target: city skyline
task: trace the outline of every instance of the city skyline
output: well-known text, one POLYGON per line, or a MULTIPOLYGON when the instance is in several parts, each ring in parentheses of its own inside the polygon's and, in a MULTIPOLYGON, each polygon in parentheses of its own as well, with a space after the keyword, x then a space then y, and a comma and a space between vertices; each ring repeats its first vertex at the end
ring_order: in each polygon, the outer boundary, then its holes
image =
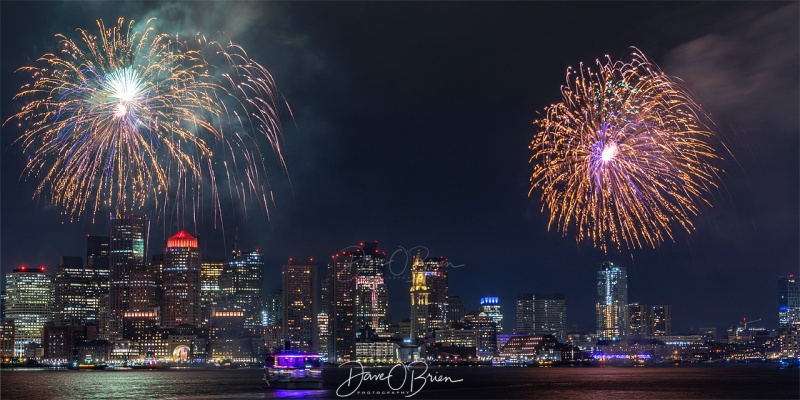
MULTIPOLYGON (((197 3, 181 9, 128 2, 121 5, 93 4, 3 3, 3 121, 17 105, 11 98, 24 79, 13 71, 53 48, 55 33, 71 33, 77 27, 92 27, 98 17, 110 22, 121 16, 143 21, 150 15, 178 30, 225 31, 274 74, 279 89, 293 110, 294 119, 284 119, 288 178, 276 170, 271 178, 276 203, 270 220, 256 212, 248 221, 225 221, 225 232, 213 227, 208 215, 196 225, 151 217, 151 248, 158 250, 173 233, 185 230, 211 246, 203 255, 227 257, 233 249, 262 251, 268 288, 279 288, 278 272, 290 257, 322 259, 355 243, 378 240, 389 256, 397 249, 424 246, 435 256, 445 256, 457 267, 448 269, 450 294, 463 297, 467 312, 478 308, 479 297, 499 296, 510 327, 516 294, 549 291, 567 294, 568 324, 591 327, 595 322, 594 270, 605 260, 627 267, 629 299, 650 305, 671 304, 673 333, 711 325, 723 329, 744 319, 763 318, 764 327, 777 328, 775 277, 798 272, 798 158, 797 73, 797 34, 796 3, 676 3, 608 5, 575 3, 465 4, 292 4, 233 3, 204 14, 197 3), (638 47, 670 74, 682 78, 711 112, 735 159, 727 160, 714 207, 704 209, 693 234, 680 234, 657 249, 610 255, 547 229, 547 219, 536 196, 528 198, 530 143, 536 111, 557 100, 566 68, 607 55, 625 55, 632 44, 638 47), (596 18, 624 21, 595 32, 596 18), (571 26, 568 33, 550 20, 571 26)), ((106 235, 109 229, 108 213, 71 223, 44 199, 30 201, 36 182, 19 179, 24 157, 10 142, 20 133, 11 122, 2 127, 2 273, 7 273, 23 264, 56 271, 59 256, 82 255, 85 235, 106 235)), ((408 299, 403 279, 387 280, 391 315, 399 315, 408 299)))
MULTIPOLYGON (((280 297, 287 282, 284 276, 288 268, 307 267, 312 290, 306 295, 319 304, 319 311, 326 311, 324 300, 320 295, 333 282, 327 278, 334 265, 341 264, 339 274, 353 274, 352 279, 344 279, 353 303, 354 322, 364 310, 372 310, 358 305, 358 297, 377 298, 368 292, 362 292, 360 276, 371 276, 390 282, 395 278, 411 289, 411 302, 406 298, 389 304, 385 287, 378 295, 383 303, 380 310, 403 309, 409 314, 397 313, 370 314, 375 318, 383 314, 377 333, 383 331, 390 325, 413 320, 415 297, 413 280, 415 275, 432 283, 422 284, 425 294, 424 313, 429 320, 441 320, 433 326, 446 326, 452 323, 447 298, 456 297, 461 305, 461 296, 452 293, 447 283, 447 271, 443 282, 431 278, 431 274, 438 276, 445 267, 452 265, 445 257, 421 257, 419 248, 403 270, 407 270, 407 275, 393 275, 392 265, 395 253, 388 260, 385 252, 378 250, 378 242, 365 242, 345 247, 349 251, 337 252, 331 256, 334 261, 319 268, 313 258, 300 259, 290 258, 276 271, 271 271, 278 289, 268 282, 270 271, 261 261, 263 257, 258 250, 250 251, 235 250, 227 257, 201 256, 202 246, 198 244, 198 239, 183 230, 167 239, 164 254, 157 252, 147 256, 152 261, 146 263, 146 274, 154 280, 149 283, 143 281, 144 286, 156 284, 151 289, 142 288, 133 301, 139 305, 130 310, 143 311, 164 305, 159 314, 164 321, 175 316, 167 317, 171 301, 163 297, 168 287, 178 285, 184 291, 193 285, 182 281, 172 282, 169 276, 170 268, 197 274, 189 280, 196 280, 195 294, 189 288, 189 300, 180 299, 183 308, 197 309, 188 313, 196 325, 206 322, 213 307, 219 304, 219 298, 243 308, 255 301, 256 286, 261 288, 258 297, 264 302, 264 310, 246 311, 248 325, 257 324, 264 317, 261 313, 270 313, 269 299, 276 295, 280 297), (205 288, 214 288, 217 297, 204 294, 205 288), (206 274, 213 274, 204 280, 201 265, 208 265, 206 274), (420 273, 414 274, 416 264, 420 273), (436 303, 429 303, 429 299, 436 299, 436 303), (164 257, 171 252, 177 255, 164 257), (388 319, 391 314, 397 318, 388 319)), ((563 331, 551 330, 558 337, 563 336, 564 332, 597 332, 597 336, 616 340, 629 334, 643 334, 657 336, 676 334, 696 334, 702 332, 702 327, 691 329, 672 329, 672 306, 663 300, 651 306, 643 305, 636 299, 626 296, 629 289, 626 270, 615 263, 607 261, 599 263, 595 269, 597 287, 594 324, 579 325, 562 315, 563 331), (634 316, 634 309, 639 314, 638 307, 643 307, 645 316, 634 316), (645 329, 638 332, 634 327, 644 323, 645 329), (607 318, 609 327, 601 329, 607 318), (603 334, 602 330, 617 332, 612 334, 603 334), (661 315, 661 319, 656 319, 657 313, 661 315)), ((104 327, 103 317, 87 317, 86 304, 99 304, 103 307, 102 293, 109 293, 93 279, 100 279, 111 271, 109 265, 130 263, 128 253, 133 254, 132 247, 147 248, 152 247, 146 240, 134 245, 130 239, 132 231, 138 230, 127 221, 139 221, 146 224, 147 217, 135 216, 119 216, 111 219, 116 223, 111 233, 122 232, 126 249, 121 249, 119 244, 109 246, 122 240, 98 235, 86 235, 86 264, 80 256, 59 256, 58 268, 52 271, 43 266, 22 266, 13 272, 29 270, 48 275, 53 282, 53 299, 59 299, 59 279, 67 284, 80 285, 81 293, 94 293, 94 296, 79 299, 74 295, 61 303, 73 305, 72 320, 98 324, 101 335, 110 328, 104 327), (126 254, 124 261, 108 261, 115 252, 126 254), (97 249, 103 242, 108 248, 104 258, 97 249), (99 263, 99 267, 91 267, 89 263, 99 263)), ((539 293, 519 293, 510 300, 511 306, 503 313, 503 303, 499 297, 467 296, 468 301, 476 305, 465 309, 465 313, 472 311, 483 312, 497 323, 499 334, 519 333, 520 326, 520 307, 528 308, 534 306, 521 301, 525 298, 532 302, 537 296, 546 301, 558 299, 560 309, 569 304, 563 293, 539 293)), ((797 282, 793 274, 777 275, 779 291, 774 309, 779 309, 778 320, 785 319, 787 304, 797 304, 797 292, 787 292, 785 281, 797 282)), ((702 325, 712 326, 720 332, 739 326, 749 318, 745 317, 724 326, 702 325)), ((70 321, 70 318, 60 317, 58 308, 53 308, 54 321, 70 321)), ((759 316, 757 325, 774 330, 782 326, 765 326, 763 317, 759 316)), ((317 314, 310 308, 306 320, 317 314)), ((526 314, 523 324, 531 324, 526 314)), ((307 332, 306 336, 316 337, 316 333, 307 332)), ((4 273, 2 281, 5 291, 6 277, 4 273)), ((183 272, 178 279, 188 279, 183 272)), ((128 285, 136 291, 139 285, 128 285)), ((427 331, 428 320, 421 332, 427 331)), ((792 311, 797 306, 787 306, 792 311)), ((162 323, 166 327, 171 327, 177 323, 171 325, 162 323)), ((359 323, 353 322, 351 326, 356 327, 359 323)), ((521 330, 533 332, 533 328, 521 330)), ((576 307, 585 307, 593 305, 579 305, 576 307)), ((118 253, 115 259, 121 259, 118 253)), ((532 309, 524 312, 533 313, 532 309)))

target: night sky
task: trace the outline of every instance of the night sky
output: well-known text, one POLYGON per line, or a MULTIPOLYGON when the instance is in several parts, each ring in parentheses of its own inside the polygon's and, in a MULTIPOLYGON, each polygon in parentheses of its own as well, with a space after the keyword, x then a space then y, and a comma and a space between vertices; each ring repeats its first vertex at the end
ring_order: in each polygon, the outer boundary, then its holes
MULTIPOLYGON (((447 256, 455 267, 450 272, 450 294, 463 296, 468 310, 477 308, 480 296, 499 296, 505 309, 507 333, 513 328, 516 294, 541 290, 566 293, 568 325, 593 329, 597 264, 608 259, 628 267, 629 302, 673 305, 673 333, 715 325, 720 331, 742 320, 763 317, 763 327, 777 328, 777 276, 799 272, 799 106, 798 2, 693 2, 365 3, 270 3, 2 2, 2 7, 2 120, 21 107, 11 99, 27 77, 14 71, 54 48, 56 32, 76 38, 75 27, 96 31, 96 18, 111 23, 121 16, 143 22, 154 16, 165 31, 184 34, 224 32, 272 73, 295 118, 284 115, 287 174, 275 169, 269 178, 276 199, 269 221, 264 214, 225 221, 225 231, 214 230, 209 216, 197 228, 154 217, 150 245, 152 255, 178 227, 201 235, 207 255, 225 256, 234 247, 266 253, 268 289, 280 288, 280 267, 290 257, 314 257, 321 266, 338 250, 374 239, 389 255, 401 248, 426 247, 432 256, 447 256), (559 100, 566 68, 610 55, 616 59, 629 54, 634 45, 671 75, 681 77, 716 120, 721 138, 732 152, 721 164, 721 182, 690 235, 683 232, 657 249, 608 254, 547 229, 548 216, 542 212, 538 192, 528 198, 533 121, 544 107, 559 100)), ((21 133, 13 122, 2 127, 2 273, 24 264, 55 268, 59 255, 85 255, 85 234, 108 234, 107 215, 71 223, 46 198, 32 199, 36 182, 19 180, 25 160, 20 147, 11 144, 21 133)), ((402 254, 394 256, 389 283, 391 312, 395 323, 409 314, 408 274, 402 254)))

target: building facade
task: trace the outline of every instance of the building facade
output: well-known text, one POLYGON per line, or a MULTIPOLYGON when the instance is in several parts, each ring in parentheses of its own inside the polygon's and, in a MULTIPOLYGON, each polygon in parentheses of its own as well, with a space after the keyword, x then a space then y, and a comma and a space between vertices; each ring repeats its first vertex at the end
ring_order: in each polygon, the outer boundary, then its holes
POLYGON ((557 339, 563 343, 566 339, 566 306, 565 295, 562 293, 525 293, 517 296, 517 308, 516 312, 517 320, 516 328, 514 330, 514 334, 537 335, 552 335, 557 339))
POLYGON ((627 273, 625 267, 608 261, 601 264, 597 272, 597 301, 596 305, 597 331, 598 338, 602 340, 619 340, 626 335, 629 321, 628 314, 628 302, 627 273))
POLYGON ((232 260, 226 263, 220 278, 220 289, 226 304, 242 310, 245 316, 245 326, 250 327, 260 326, 262 319, 262 286, 264 278, 264 264, 262 254, 257 250, 250 252, 234 251, 232 260))
POLYGON ((484 297, 480 299, 480 306, 482 311, 490 318, 496 323, 497 333, 503 333, 503 310, 498 297, 484 297))
POLYGON ((412 278, 410 294, 411 294, 411 340, 419 340, 427 336, 433 331, 446 328, 448 319, 447 314, 448 285, 447 270, 448 260, 443 257, 433 257, 423 258, 419 252, 414 256, 411 270, 412 278))
POLYGON ((651 334, 652 323, 651 320, 651 309, 646 305, 635 302, 628 305, 628 316, 629 320, 628 327, 628 334, 633 335, 647 336, 651 334))
POLYGON ((317 352, 317 316, 318 312, 317 295, 318 289, 317 268, 312 259, 304 261, 290 259, 288 264, 284 265, 282 269, 282 320, 283 338, 291 343, 291 348, 306 352, 317 352))
POLYGON ((461 297, 459 296, 453 296, 447 295, 447 311, 446 315, 447 319, 447 326, 450 327, 454 324, 459 324, 463 323, 464 315, 466 314, 466 310, 461 297))
POLYGON ((355 359, 355 343, 356 339, 355 316, 356 275, 357 270, 353 264, 354 255, 350 252, 343 251, 334 255, 328 265, 328 270, 325 285, 325 308, 328 324, 328 347, 327 352, 328 360, 332 362, 348 362, 355 359))
POLYGON ((201 260, 200 273, 200 292, 201 314, 201 326, 208 326, 210 318, 211 309, 221 304, 220 277, 224 269, 225 259, 220 257, 205 257, 201 260))
POLYGON ((384 277, 385 271, 385 253, 378 250, 376 241, 369 243, 361 243, 359 248, 352 252, 352 262, 356 272, 355 283, 356 287, 355 302, 356 312, 355 316, 356 329, 361 330, 367 326, 374 332, 386 332, 391 324, 388 318, 388 293, 384 277))
POLYGON ((800 289, 797 278, 794 274, 789 274, 791 275, 779 277, 778 300, 778 307, 780 353, 781 357, 785 359, 800 357, 800 289))
POLYGON ((650 331, 652 336, 671 336, 671 305, 653 305, 650 311, 651 321, 651 327, 650 331))
POLYGON ((163 258, 163 300, 161 308, 162 326, 166 328, 172 328, 178 325, 187 324, 198 327, 202 324, 201 307, 201 276, 200 253, 198 246, 198 240, 184 231, 180 231, 168 239, 163 258))
POLYGON ((83 258, 79 256, 60 256, 54 283, 54 324, 59 326, 72 325, 98 325, 100 318, 100 300, 103 294, 107 292, 107 270, 100 270, 83 265, 83 258))
POLYGON ((35 343, 42 344, 44 325, 53 320, 53 277, 45 272, 45 267, 31 268, 23 266, 6 275, 6 318, 12 320, 14 324, 14 357, 25 357, 27 347, 35 343))
POLYGON ((124 311, 132 311, 143 310, 154 305, 153 291, 154 285, 146 270, 149 229, 149 220, 142 216, 123 215, 112 217, 110 223, 109 264, 110 273, 109 298, 107 311, 106 326, 101 326, 101 339, 116 340, 122 338, 122 329, 124 311))

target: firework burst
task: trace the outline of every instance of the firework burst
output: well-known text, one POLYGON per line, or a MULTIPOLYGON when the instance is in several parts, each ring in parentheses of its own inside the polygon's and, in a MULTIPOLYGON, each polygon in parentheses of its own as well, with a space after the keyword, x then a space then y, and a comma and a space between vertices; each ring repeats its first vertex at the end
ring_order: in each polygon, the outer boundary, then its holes
POLYGON ((238 210, 246 210, 246 204, 254 200, 267 210, 272 198, 266 179, 268 161, 261 148, 270 148, 281 168, 285 168, 281 150, 281 127, 279 117, 279 99, 273 79, 267 70, 249 58, 241 47, 230 42, 207 41, 201 34, 183 42, 176 36, 156 32, 150 20, 140 32, 120 18, 116 26, 107 29, 102 20, 98 21, 98 36, 79 28, 80 39, 75 41, 59 34, 59 51, 41 56, 35 65, 18 69, 31 74, 32 82, 23 86, 15 98, 25 102, 21 110, 6 121, 17 119, 24 132, 16 142, 21 145, 28 160, 23 176, 40 179, 34 196, 46 195, 67 214, 75 218, 95 214, 104 206, 122 214, 153 206, 157 211, 190 209, 193 216, 210 201, 216 221, 223 213, 222 199, 229 198, 238 210))
POLYGON ((550 216, 548 229, 555 228, 564 235, 574 230, 577 241, 588 240, 605 252, 610 249, 656 247, 668 239, 673 240, 675 227, 690 232, 694 229, 691 219, 699 214, 701 204, 708 204, 709 191, 716 186, 717 170, 709 163, 719 158, 711 143, 714 136, 713 123, 678 79, 665 74, 635 48, 629 61, 597 61, 597 72, 580 65, 579 71, 567 70, 566 84, 561 89, 563 100, 544 109, 544 117, 533 122, 539 129, 531 144, 533 170, 529 195, 536 189, 541 189, 542 211, 549 208, 550 216))

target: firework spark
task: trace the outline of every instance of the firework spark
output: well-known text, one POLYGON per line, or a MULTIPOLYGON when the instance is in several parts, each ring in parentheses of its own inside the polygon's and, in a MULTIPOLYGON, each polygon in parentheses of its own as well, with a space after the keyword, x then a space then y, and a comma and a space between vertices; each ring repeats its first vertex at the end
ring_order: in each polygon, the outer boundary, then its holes
POLYGON ((529 195, 541 188, 542 210, 550 209, 549 229, 556 227, 564 236, 574 229, 577 242, 588 240, 605 252, 610 249, 656 247, 668 238, 674 241, 673 231, 677 226, 690 233, 694 228, 691 219, 699 214, 701 204, 710 204, 707 198, 711 189, 717 187, 718 172, 710 163, 719 158, 711 143, 714 136, 713 122, 692 97, 680 80, 666 75, 635 48, 630 61, 597 60, 597 72, 581 65, 579 71, 567 70, 566 84, 561 89, 563 100, 544 109, 544 117, 533 122, 539 128, 530 147, 534 153, 530 161, 534 165, 529 195))
POLYGON ((80 40, 73 40, 58 34, 60 51, 43 55, 34 66, 19 68, 32 75, 32 82, 23 86, 15 97, 25 101, 21 111, 9 118, 18 120, 24 131, 18 140, 28 158, 23 176, 40 179, 34 196, 46 195, 67 214, 75 218, 96 214, 102 206, 120 212, 131 212, 152 204, 158 213, 175 206, 176 211, 187 205, 194 213, 210 201, 216 217, 222 218, 222 198, 229 197, 233 204, 245 205, 254 200, 266 208, 273 199, 266 181, 267 161, 261 150, 266 142, 281 168, 285 168, 281 147, 281 127, 279 117, 279 99, 273 78, 265 68, 249 58, 237 44, 208 41, 199 34, 191 40, 182 41, 175 35, 157 33, 149 20, 142 31, 135 31, 133 21, 127 23, 120 17, 116 26, 107 29, 102 20, 98 21, 98 36, 79 28, 80 40))

